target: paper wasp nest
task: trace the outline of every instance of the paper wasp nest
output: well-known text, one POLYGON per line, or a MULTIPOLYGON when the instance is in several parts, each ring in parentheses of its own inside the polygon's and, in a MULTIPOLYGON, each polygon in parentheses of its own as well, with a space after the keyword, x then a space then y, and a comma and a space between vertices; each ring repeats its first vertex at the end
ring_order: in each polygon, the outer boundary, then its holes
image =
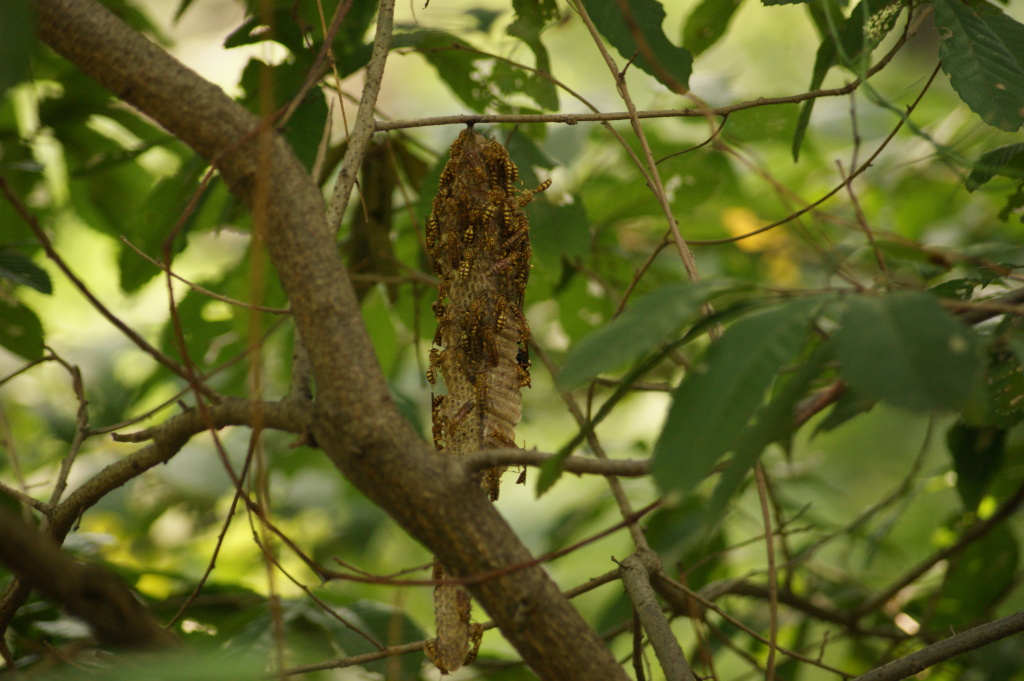
MULTIPOLYGON (((434 383, 439 372, 448 394, 433 397, 433 434, 436 447, 457 456, 488 448, 515 447, 514 428, 521 416, 521 388, 530 384, 527 343, 531 334, 522 309, 531 260, 528 222, 522 207, 532 199, 534 192, 517 190, 518 171, 503 146, 466 128, 451 146, 451 157, 443 170, 427 228, 426 243, 439 284, 438 298, 433 307, 438 324, 427 377, 434 383)), ((500 469, 485 473, 482 483, 493 499, 497 498, 500 469)))
MULTIPOLYGON (((451 146, 451 156, 442 173, 426 231, 426 243, 439 284, 438 299, 432 306, 438 325, 430 355, 428 378, 435 385, 439 373, 447 393, 433 396, 433 438, 437 449, 458 457, 484 449, 515 447, 514 428, 521 418, 521 388, 530 385, 528 350, 530 331, 522 309, 531 260, 528 222, 523 209, 535 192, 517 190, 518 170, 502 145, 465 128, 451 146)), ((480 636, 479 626, 470 623, 470 596, 462 586, 440 585, 435 589, 437 638, 427 644, 427 654, 442 672, 451 672, 474 659, 480 636)), ((480 482, 492 500, 497 499, 502 467, 484 472, 480 482)), ((443 569, 435 565, 435 577, 442 577, 443 569)), ((546 189, 550 180, 536 190, 546 189)))

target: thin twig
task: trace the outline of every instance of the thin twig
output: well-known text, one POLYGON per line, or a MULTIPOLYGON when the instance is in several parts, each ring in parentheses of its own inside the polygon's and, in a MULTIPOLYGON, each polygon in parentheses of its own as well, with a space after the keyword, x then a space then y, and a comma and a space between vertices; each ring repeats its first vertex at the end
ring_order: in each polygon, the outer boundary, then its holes
POLYGON ((630 94, 624 76, 607 50, 583 3, 577 1, 576 8, 616 82, 617 89, 630 114, 629 118, 635 134, 640 143, 644 158, 647 164, 649 185, 664 213, 675 244, 690 281, 698 281, 700 278, 694 257, 680 231, 662 182, 661 177, 639 118, 637 109, 630 94))
MULTIPOLYGON (((588 428, 589 419, 585 416, 571 392, 561 391, 560 396, 580 428, 585 434, 586 439, 596 457, 601 461, 610 461, 593 428, 588 428)), ((607 481, 621 513, 625 519, 634 516, 632 505, 619 480, 614 477, 607 477, 607 481)), ((558 370, 545 351, 533 340, 531 345, 554 380, 557 376, 558 370)), ((649 548, 646 538, 641 528, 634 521, 629 527, 635 545, 638 550, 649 548)))
POLYGON ((975 627, 883 665, 863 675, 857 677, 852 681, 896 681, 910 677, 934 665, 956 656, 992 643, 1024 631, 1024 611, 1020 611, 1006 617, 975 627))
POLYGON ((153 258, 134 245, 127 237, 121 236, 120 241, 131 249, 138 255, 150 263, 159 268, 167 274, 187 285, 191 290, 211 298, 234 306, 277 315, 290 314, 290 309, 267 307, 244 302, 228 297, 205 288, 173 272, 169 267, 153 258))
POLYGON ((769 647, 765 673, 765 681, 773 681, 775 673, 775 659, 778 631, 778 589, 775 553, 775 538, 773 532, 767 494, 767 485, 762 465, 758 462, 754 468, 764 528, 764 537, 767 556, 769 593, 769 647))
MULTIPOLYGON (((497 466, 541 466, 557 455, 533 450, 511 449, 480 450, 459 460, 467 470, 475 471, 484 470, 497 466)), ((565 471, 578 474, 591 474, 620 477, 642 477, 650 474, 650 462, 646 460, 595 459, 578 456, 570 456, 563 460, 562 466, 565 471)))
POLYGON ((377 26, 370 60, 365 70, 365 82, 360 104, 349 142, 333 192, 326 212, 327 226, 333 234, 338 232, 354 184, 368 144, 375 131, 374 109, 383 77, 385 64, 391 41, 395 0, 381 0, 378 12, 377 26))
MULTIPOLYGON (((140 349, 166 368, 183 378, 187 378, 187 372, 182 366, 150 344, 109 310, 74 273, 63 259, 56 251, 48 236, 35 217, 12 190, 4 178, 0 176, 0 190, 26 223, 42 246, 48 258, 54 262, 72 284, 89 302, 97 311, 140 349)), ((210 398, 217 397, 210 389, 204 387, 204 391, 210 398)))

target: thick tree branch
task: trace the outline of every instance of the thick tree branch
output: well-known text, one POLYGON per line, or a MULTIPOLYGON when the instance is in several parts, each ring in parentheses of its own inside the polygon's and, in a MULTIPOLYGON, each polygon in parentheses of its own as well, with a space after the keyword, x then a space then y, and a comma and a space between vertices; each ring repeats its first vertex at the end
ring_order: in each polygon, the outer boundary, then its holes
MULTIPOLYGON (((191 409, 170 419, 161 425, 133 436, 114 437, 123 441, 153 440, 150 444, 104 468, 70 494, 63 502, 47 510, 42 527, 50 541, 62 542, 80 516, 109 493, 157 465, 168 461, 196 434, 211 427, 220 428, 231 425, 252 425, 258 421, 261 426, 299 433, 306 433, 309 421, 308 409, 294 403, 258 403, 238 398, 228 398, 218 404, 206 406, 206 417, 198 410, 191 409)), ((29 586, 23 581, 14 581, 0 596, 0 631, 6 629, 18 608, 29 594, 29 586)))
POLYGON ((77 617, 89 623, 100 642, 121 647, 150 649, 174 646, 176 639, 159 624, 116 576, 101 567, 80 565, 62 551, 51 538, 35 530, 6 508, 0 507, 0 561, 29 586, 77 617))
MULTIPOLYGON (((478 574, 530 561, 531 556, 470 475, 425 444, 396 408, 371 346, 357 302, 325 220, 320 192, 284 141, 226 95, 121 22, 93 0, 35 0, 39 34, 46 43, 128 103, 138 108, 214 164, 232 190, 253 207, 257 188, 262 192, 268 251, 291 303, 296 326, 307 350, 318 392, 311 427, 315 439, 345 476, 455 572, 453 576, 478 574), (266 154, 258 153, 255 137, 272 134, 266 154)), ((531 667, 542 678, 562 681, 626 678, 622 668, 539 565, 470 586, 471 591, 531 667)))

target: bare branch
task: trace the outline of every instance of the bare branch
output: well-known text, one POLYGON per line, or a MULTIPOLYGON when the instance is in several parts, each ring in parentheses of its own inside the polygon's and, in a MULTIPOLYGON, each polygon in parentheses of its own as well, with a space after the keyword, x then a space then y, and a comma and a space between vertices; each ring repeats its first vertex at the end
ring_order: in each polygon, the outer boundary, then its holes
POLYGON ((852 681, 897 681, 914 675, 934 665, 961 654, 992 643, 1024 631, 1024 610, 1011 615, 979 626, 960 633, 879 667, 863 675, 857 677, 852 681))
MULTIPOLYGON (((650 474, 650 463, 646 460, 596 459, 578 456, 571 456, 563 459, 562 466, 565 471, 578 474, 593 474, 614 477, 641 477, 650 474)), ((478 471, 497 466, 519 465, 524 466, 540 466, 556 456, 550 453, 518 449, 494 449, 478 451, 461 459, 462 464, 470 471, 478 471)))
POLYGON ((375 131, 374 109, 381 84, 386 60, 390 45, 393 26, 394 0, 382 0, 379 5, 377 27, 370 61, 366 70, 364 87, 354 126, 327 211, 327 224, 332 233, 337 233, 368 144, 375 131))
POLYGON ((620 562, 620 576, 642 626, 646 632, 667 680, 672 681, 697 681, 662 611, 650 582, 645 562, 635 554, 620 562))

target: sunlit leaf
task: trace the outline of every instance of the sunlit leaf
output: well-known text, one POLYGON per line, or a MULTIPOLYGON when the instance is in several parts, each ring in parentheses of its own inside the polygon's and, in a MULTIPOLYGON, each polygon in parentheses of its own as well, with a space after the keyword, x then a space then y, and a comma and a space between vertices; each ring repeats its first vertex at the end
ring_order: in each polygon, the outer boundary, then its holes
POLYGON ((805 341, 810 323, 821 302, 817 297, 793 300, 774 308, 750 315, 733 324, 710 348, 704 361, 692 368, 675 392, 664 428, 655 446, 652 473, 661 488, 666 491, 673 490, 685 495, 711 472, 717 461, 736 444, 738 438, 764 399, 764 393, 783 367, 793 360, 805 341))
POLYGON ((974 334, 964 325, 941 308, 933 296, 920 292, 906 292, 883 296, 854 296, 846 301, 840 329, 836 334, 842 377, 858 392, 867 397, 884 400, 894 405, 922 411, 955 410, 964 404, 981 367, 974 334))
MULTIPOLYGON (((516 19, 507 29, 508 34, 518 38, 528 45, 535 55, 535 68, 544 73, 551 73, 551 66, 548 52, 539 37, 548 22, 558 18, 558 10, 554 0, 513 0, 513 7, 516 13, 516 19)), ((524 76, 524 84, 520 89, 530 96, 542 107, 549 110, 556 110, 558 106, 558 94, 553 82, 539 74, 532 74, 520 71, 524 76)))
POLYGON ((625 60, 631 60, 639 68, 660 81, 665 81, 666 77, 687 88, 692 69, 692 56, 686 49, 673 45, 665 35, 662 25, 665 18, 665 12, 661 4, 653 0, 629 0, 629 16, 624 15, 618 0, 583 0, 585 7, 598 30, 625 60), (639 32, 656 63, 652 65, 634 37, 634 30, 639 32))
MULTIPOLYGON (((142 204, 140 219, 131 223, 135 230, 122 234, 137 248, 158 261, 163 260, 162 248, 164 241, 177 231, 172 247, 172 253, 177 254, 184 248, 189 230, 201 205, 200 200, 190 215, 185 212, 193 196, 199 189, 199 180, 206 167, 206 163, 200 156, 193 156, 178 172, 158 182, 142 204)), ((118 261, 121 287, 126 292, 135 292, 162 271, 141 256, 130 246, 122 243, 118 261)))
POLYGON ((939 55, 943 70, 949 76, 951 84, 964 102, 988 124, 1006 131, 1016 131, 1024 121, 1024 26, 991 5, 972 6, 958 0, 933 0, 936 27, 940 38, 939 55))

